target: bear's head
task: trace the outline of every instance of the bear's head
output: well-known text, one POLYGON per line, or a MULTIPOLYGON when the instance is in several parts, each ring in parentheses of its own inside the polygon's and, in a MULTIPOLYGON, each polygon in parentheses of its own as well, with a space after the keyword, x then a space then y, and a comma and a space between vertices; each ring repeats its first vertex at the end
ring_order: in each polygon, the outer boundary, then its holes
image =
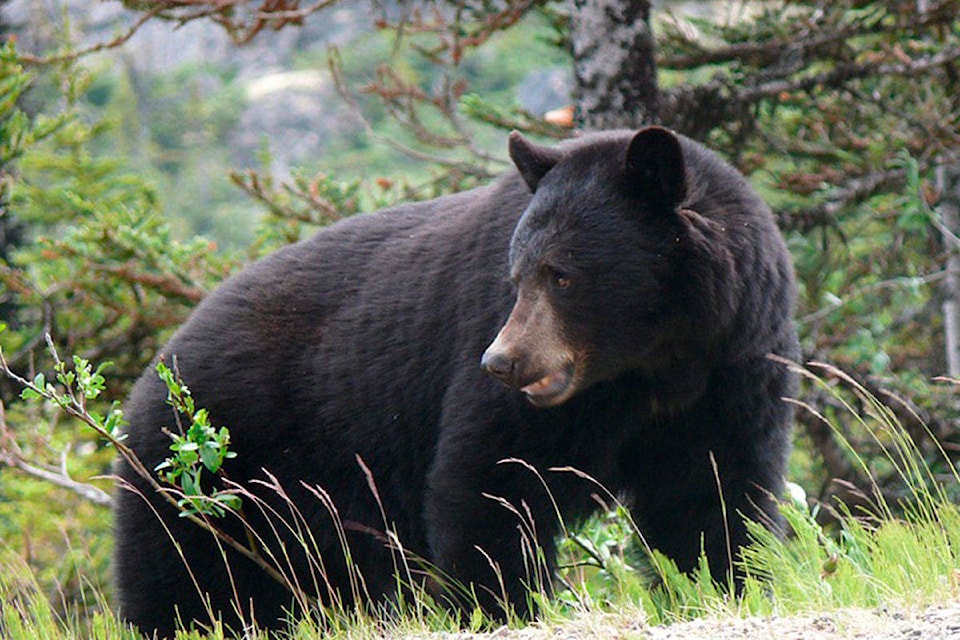
POLYGON ((507 321, 481 358, 482 370, 523 392, 532 404, 541 407, 557 406, 599 381, 613 379, 629 370, 654 374, 696 356, 697 333, 724 321, 715 302, 698 298, 715 296, 716 287, 691 285, 691 280, 712 280, 695 265, 719 262, 722 271, 731 269, 725 252, 710 246, 710 222, 686 208, 690 184, 681 140, 666 128, 650 127, 633 134, 626 132, 603 134, 566 147, 544 147, 530 143, 515 131, 509 138, 510 155, 533 196, 513 235, 509 252, 509 276, 516 290, 516 301, 507 321))

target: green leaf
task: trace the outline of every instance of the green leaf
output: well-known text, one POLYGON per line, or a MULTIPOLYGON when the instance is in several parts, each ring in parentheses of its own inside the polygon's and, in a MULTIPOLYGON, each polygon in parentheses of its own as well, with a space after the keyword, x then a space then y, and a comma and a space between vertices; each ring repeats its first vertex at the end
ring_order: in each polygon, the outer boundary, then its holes
POLYGON ((180 483, 184 493, 188 496, 193 496, 200 495, 200 488, 198 483, 192 474, 188 473, 183 473, 180 478, 180 483))
POLYGON ((113 361, 106 361, 99 364, 96 369, 94 373, 95 376, 102 376, 102 373, 108 368, 113 366, 113 361))
POLYGON ((217 501, 217 502, 232 510, 236 511, 240 509, 242 505, 242 501, 241 497, 233 493, 219 492, 214 495, 217 501))
POLYGON ((21 399, 26 400, 34 400, 42 398, 43 396, 32 388, 24 388, 20 394, 21 399))
POLYGON ((194 422, 199 426, 205 427, 209 426, 209 418, 208 411, 204 408, 200 408, 202 409, 197 410, 193 418, 194 422))
POLYGON ((186 450, 179 453, 177 457, 180 465, 186 468, 192 467, 194 465, 199 461, 199 456, 197 452, 193 450, 186 450))
POLYGON ((200 457, 203 464, 209 471, 216 473, 222 465, 222 458, 217 449, 211 447, 208 442, 205 446, 200 449, 200 457))
POLYGON ((469 628, 473 633, 480 631, 483 627, 486 617, 480 607, 475 607, 472 611, 470 617, 469 628))

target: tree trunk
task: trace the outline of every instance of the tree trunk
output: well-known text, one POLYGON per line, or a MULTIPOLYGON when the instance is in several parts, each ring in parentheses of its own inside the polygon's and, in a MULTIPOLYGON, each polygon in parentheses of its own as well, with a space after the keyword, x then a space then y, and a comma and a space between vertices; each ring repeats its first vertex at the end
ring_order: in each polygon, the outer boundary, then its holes
POLYGON ((659 122, 659 100, 654 41, 650 23, 650 2, 643 0, 572 0, 570 38, 574 62, 576 117, 577 126, 585 129, 634 128, 659 122))
POLYGON ((944 326, 947 373, 951 378, 960 379, 960 253, 957 246, 957 238, 960 233, 960 197, 958 197, 958 182, 955 171, 941 164, 935 171, 937 187, 941 195, 939 207, 943 226, 944 244, 947 250, 946 277, 944 281, 942 309, 944 316, 944 326))

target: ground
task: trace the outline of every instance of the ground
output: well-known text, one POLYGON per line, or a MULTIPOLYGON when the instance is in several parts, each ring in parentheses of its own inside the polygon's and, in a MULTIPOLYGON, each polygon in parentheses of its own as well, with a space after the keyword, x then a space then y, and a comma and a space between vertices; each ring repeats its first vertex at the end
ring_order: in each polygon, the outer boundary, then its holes
POLYGON ((799 616, 738 618, 726 617, 707 618, 665 626, 650 627, 634 617, 622 615, 585 615, 561 626, 533 626, 520 630, 501 629, 490 634, 434 634, 430 640, 823 640, 846 639, 881 640, 960 640, 960 600, 916 610, 902 609, 845 609, 830 613, 819 613, 799 616))

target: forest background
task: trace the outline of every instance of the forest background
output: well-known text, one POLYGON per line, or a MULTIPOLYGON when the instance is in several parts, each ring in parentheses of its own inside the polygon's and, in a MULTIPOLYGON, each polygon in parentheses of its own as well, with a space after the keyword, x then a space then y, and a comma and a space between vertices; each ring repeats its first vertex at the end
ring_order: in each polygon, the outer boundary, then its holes
MULTIPOLYGON (((845 402, 865 410, 862 389, 883 400, 930 471, 928 481, 956 496, 954 465, 960 452, 956 379, 960 378, 960 327, 957 278, 960 123, 958 2, 693 2, 651 7, 645 2, 445 2, 414 4, 323 2, 182 2, 70 3, 5 1, 0 8, 0 268, 0 346, 9 369, 29 380, 55 378, 51 345, 63 356, 112 363, 89 410, 108 416, 164 340, 202 297, 239 266, 340 217, 477 185, 506 170, 505 132, 515 128, 546 142, 592 128, 662 123, 712 146, 743 171, 774 209, 794 257, 801 293, 797 317, 806 361, 830 362, 836 369, 811 368, 822 380, 804 388, 789 479, 804 489, 819 523, 834 527, 844 511, 909 497, 901 469, 889 455, 890 441, 871 432, 845 402)), ((114 451, 52 402, 24 401, 19 384, 4 378, 0 383, 0 544, 4 553, 23 560, 59 612, 83 612, 109 603, 109 465, 114 451)))

